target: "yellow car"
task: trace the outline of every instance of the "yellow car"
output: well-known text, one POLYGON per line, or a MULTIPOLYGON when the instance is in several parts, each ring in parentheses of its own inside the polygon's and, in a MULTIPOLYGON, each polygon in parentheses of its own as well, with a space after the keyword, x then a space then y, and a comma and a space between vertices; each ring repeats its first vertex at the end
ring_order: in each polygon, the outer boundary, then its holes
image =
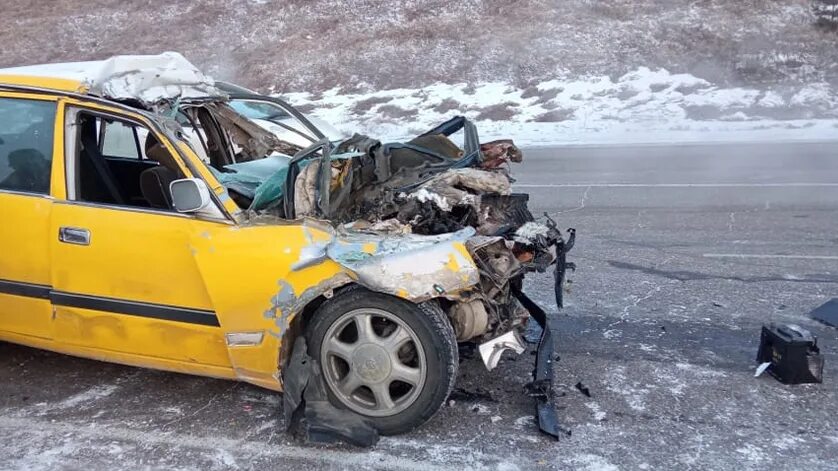
MULTIPOLYGON (((225 95, 179 55, 117 57, 104 62, 0 70, 0 340, 111 362, 242 381, 282 392, 283 373, 296 338, 305 333, 309 354, 319 362, 332 404, 367 418, 382 434, 409 431, 430 418, 445 400, 455 381, 458 365, 457 341, 489 342, 520 326, 524 316, 509 289, 537 262, 545 266, 556 261, 555 247, 546 248, 546 261, 532 240, 513 242, 514 237, 488 236, 468 226, 452 232, 411 234, 402 223, 395 231, 338 223, 352 217, 337 210, 356 193, 365 156, 360 146, 342 148, 323 139, 304 150, 280 141, 225 105, 225 95), (280 170, 254 183, 255 166, 278 163, 280 170), (253 205, 273 188, 273 199, 257 211, 253 205), (270 187, 276 178, 287 184, 270 187), (346 183, 353 170, 356 183, 346 183)), ((512 347, 509 335, 488 357, 512 347)))

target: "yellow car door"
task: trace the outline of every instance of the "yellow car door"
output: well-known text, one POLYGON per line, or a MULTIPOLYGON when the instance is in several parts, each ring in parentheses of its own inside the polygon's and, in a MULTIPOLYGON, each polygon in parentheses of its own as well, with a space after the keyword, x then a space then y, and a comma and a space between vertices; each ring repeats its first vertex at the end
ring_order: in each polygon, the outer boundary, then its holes
POLYGON ((145 117, 123 110, 69 100, 63 116, 66 134, 63 156, 67 185, 66 198, 55 201, 49 230, 52 256, 51 297, 55 312, 54 336, 70 353, 143 366, 226 377, 230 376, 230 363, 220 324, 190 248, 190 241, 209 230, 229 224, 219 210, 217 221, 178 213, 166 202, 169 180, 192 176, 171 143, 153 127, 145 117), (108 141, 110 128, 131 140, 128 144, 108 141))
POLYGON ((22 93, 0 92, 0 338, 30 344, 42 342, 51 337, 50 274, 50 245, 49 228, 53 199, 50 195, 51 188, 52 166, 55 162, 54 154, 62 151, 53 147, 54 137, 61 137, 61 128, 56 126, 57 101, 54 97, 22 93))

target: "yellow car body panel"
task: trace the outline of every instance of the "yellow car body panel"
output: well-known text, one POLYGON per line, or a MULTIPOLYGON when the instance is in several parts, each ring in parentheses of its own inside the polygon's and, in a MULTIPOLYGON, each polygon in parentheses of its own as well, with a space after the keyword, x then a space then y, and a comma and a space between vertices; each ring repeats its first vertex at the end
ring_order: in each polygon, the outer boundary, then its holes
MULTIPOLYGON (((0 339, 78 356, 150 368, 246 381, 269 389, 282 390, 280 374, 285 352, 290 352, 292 322, 308 303, 348 283, 369 281, 378 267, 366 266, 360 274, 326 256, 326 244, 336 239, 333 230, 316 222, 269 220, 241 221, 241 213, 222 186, 188 145, 180 141, 172 142, 148 114, 80 95, 1 91, 0 96, 57 101, 50 195, 17 194, 0 189, 0 246, 5 250, 0 256, 0 339), (185 176, 202 179, 214 194, 224 220, 160 210, 72 201, 67 187, 68 163, 65 157, 65 109, 72 107, 98 111, 146 125, 174 156, 185 176), (74 244, 58 238, 66 228, 85 230, 88 243, 74 244)), ((442 288, 432 272, 408 278, 404 285, 388 278, 373 288, 417 302, 444 294, 450 297, 476 282, 477 270, 463 243, 454 240, 447 251, 435 253, 448 284, 442 288), (469 277, 461 273, 465 265, 471 269, 469 277)), ((46 87, 61 91, 80 91, 79 84, 33 79, 19 85, 46 87)), ((377 245, 366 241, 358 250, 366 256, 374 253, 377 245)))
MULTIPOLYGON (((0 229, 0 247, 4 247, 0 262, 0 279, 35 285, 50 286, 50 264, 48 235, 50 213, 52 205, 52 198, 26 195, 0 193, 0 219, 6 224, 10 221, 29 221, 29 224, 15 224, 14 231, 7 229, 0 229)), ((51 307, 49 299, 42 297, 19 296, 0 292, 0 328, 39 338, 50 338, 51 326, 51 307)))
MULTIPOLYGON (((0 255, 0 279, 8 280, 35 286, 50 286, 49 223, 53 199, 48 195, 33 195, 0 191, 0 255)), ((18 296, 0 292, 0 330, 4 325, 7 331, 13 331, 36 338, 49 339, 51 330, 51 304, 45 297, 31 296, 18 296)), ((57 172, 63 161, 63 146, 54 145, 51 166, 51 188, 54 194, 63 194, 63 170, 57 172)), ((58 102, 58 97, 33 93, 0 91, 0 98, 12 98, 58 102)), ((63 142, 63 129, 56 119, 54 142, 63 142)))
POLYGON ((5 84, 24 87, 38 88, 59 91, 77 93, 86 93, 88 89, 85 84, 77 80, 62 78, 42 76, 20 75, 12 75, 0 74, 0 84, 5 84))

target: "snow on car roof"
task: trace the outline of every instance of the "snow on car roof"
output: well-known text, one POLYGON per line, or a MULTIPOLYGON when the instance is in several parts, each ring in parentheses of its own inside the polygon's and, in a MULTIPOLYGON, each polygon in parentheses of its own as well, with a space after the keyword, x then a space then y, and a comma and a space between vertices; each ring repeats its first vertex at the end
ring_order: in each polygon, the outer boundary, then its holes
POLYGON ((46 77, 77 81, 87 87, 90 94, 113 99, 134 99, 147 104, 155 103, 166 99, 226 96, 224 92, 217 88, 213 79, 203 73, 178 52, 165 52, 158 55, 121 55, 98 61, 44 64, 0 69, 0 75, 46 77))

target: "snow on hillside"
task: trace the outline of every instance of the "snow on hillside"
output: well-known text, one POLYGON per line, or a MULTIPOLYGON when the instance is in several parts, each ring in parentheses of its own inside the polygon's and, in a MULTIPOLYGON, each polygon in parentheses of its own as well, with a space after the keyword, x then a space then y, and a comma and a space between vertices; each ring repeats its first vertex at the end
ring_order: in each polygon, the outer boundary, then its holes
POLYGON ((829 85, 821 83, 765 90, 720 87, 688 74, 672 74, 663 69, 653 70, 642 67, 614 80, 606 76, 595 76, 584 79, 548 80, 523 89, 499 82, 447 84, 438 83, 419 89, 396 89, 358 93, 342 93, 338 87, 322 93, 287 93, 282 96, 311 114, 327 121, 346 133, 358 132, 386 140, 396 140, 416 135, 457 114, 462 114, 476 121, 483 141, 511 136, 521 145, 615 144, 668 142, 830 140, 838 138, 838 97, 829 85))

